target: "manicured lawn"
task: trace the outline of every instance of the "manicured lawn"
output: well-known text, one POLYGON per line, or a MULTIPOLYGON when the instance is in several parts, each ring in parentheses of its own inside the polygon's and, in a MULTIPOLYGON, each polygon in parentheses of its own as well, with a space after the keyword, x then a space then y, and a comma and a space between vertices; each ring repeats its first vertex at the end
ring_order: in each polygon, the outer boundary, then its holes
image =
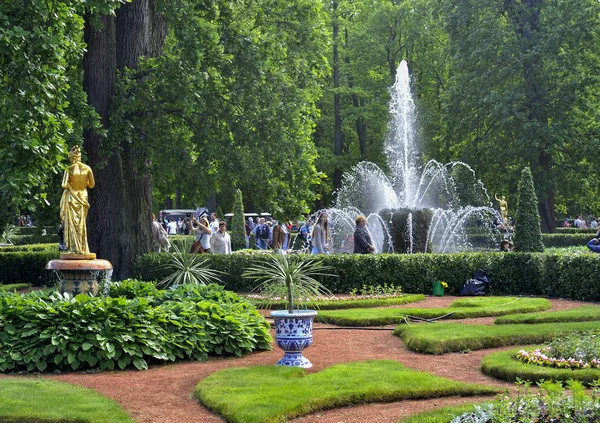
POLYGON ((372 326, 401 323, 405 319, 412 317, 423 319, 461 319, 478 317, 497 316, 508 314, 531 312, 546 310, 551 308, 551 304, 547 299, 539 298, 505 297, 481 297, 461 299, 456 301, 446 308, 392 308, 358 309, 327 311, 320 311, 316 319, 321 322, 345 326, 372 326))
POLYGON ((560 333, 600 329, 600 320, 591 322, 553 323, 544 323, 533 325, 496 325, 492 326, 442 322, 444 323, 409 325, 398 325, 393 333, 402 338, 409 349, 422 353, 435 354, 473 350, 511 345, 532 344, 542 343, 551 340, 554 335, 560 333))
POLYGON ((480 403, 478 404, 466 404, 442 408, 422 413, 401 419, 398 423, 449 423, 454 417, 464 413, 473 411, 476 405, 480 405, 484 403, 480 403))
POLYGON ((133 423, 132 419, 115 403, 94 391, 73 385, 36 378, 24 378, 6 377, 0 379, 0 422, 22 422, 26 421, 37 422, 99 422, 122 423, 133 423))
POLYGON ((555 322, 574 322, 600 320, 600 306, 583 306, 568 310, 552 311, 542 313, 518 314, 503 316, 496 319, 495 324, 531 324, 555 322))
POLYGON ((200 381, 195 390, 196 397, 207 407, 223 416, 230 422, 253 423, 283 422, 291 418, 307 414, 313 411, 369 402, 386 402, 404 399, 431 398, 455 395, 493 395, 497 389, 481 385, 466 384, 408 369, 397 362, 377 360, 336 365, 317 373, 307 374, 303 369, 280 366, 260 366, 222 370, 200 381))

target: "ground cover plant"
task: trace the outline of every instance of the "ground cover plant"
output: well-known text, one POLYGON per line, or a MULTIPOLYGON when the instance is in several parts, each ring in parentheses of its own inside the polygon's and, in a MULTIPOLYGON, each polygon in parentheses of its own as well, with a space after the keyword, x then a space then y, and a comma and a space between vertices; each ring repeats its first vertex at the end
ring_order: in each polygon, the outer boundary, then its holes
POLYGON ((497 316, 505 314, 539 311, 548 309, 552 306, 549 301, 541 298, 501 297, 475 297, 457 300, 448 307, 444 308, 388 308, 323 311, 316 317, 317 321, 345 326, 370 326, 392 324, 397 324, 403 321, 408 321, 414 317, 421 319, 461 319, 477 317, 497 316))
POLYGON ((400 325, 395 328, 394 334, 402 338, 408 348, 414 351, 431 354, 439 354, 469 350, 473 350, 511 345, 543 343, 552 339, 556 334, 586 330, 600 329, 600 320, 590 322, 548 323, 533 325, 495 325, 491 326, 443 322, 432 324, 400 325))
MULTIPOLYGON (((425 300, 424 294, 403 294, 402 296, 392 297, 380 296, 376 295, 354 296, 343 297, 334 295, 311 301, 304 302, 303 306, 307 308, 321 310, 349 309, 350 308, 366 308, 392 306, 397 305, 401 305, 425 300)), ((254 303, 260 308, 277 309, 285 306, 285 301, 273 301, 264 302, 260 296, 254 296, 250 295, 246 297, 254 303)))
POLYGON ((260 366, 228 369, 217 372, 204 379, 196 386, 195 393, 196 398, 210 409, 222 415, 230 422, 250 423, 282 422, 294 417, 304 415, 314 411, 368 402, 381 402, 405 399, 428 398, 456 395, 490 395, 498 391, 493 388, 480 385, 466 384, 408 369, 397 362, 377 360, 372 361, 347 363, 333 366, 317 373, 307 374, 304 369, 281 366, 260 366))
POLYGON ((107 422, 116 423, 133 423, 132 419, 112 401, 94 391, 73 385, 37 378, 21 378, 5 377, 0 379, 0 422, 65 423, 107 422))
POLYGON ((0 371, 41 371, 125 368, 131 366, 144 370, 151 362, 168 362, 180 359, 204 360, 210 354, 230 354, 241 355, 257 349, 270 349, 269 325, 253 305, 217 285, 200 286, 192 285, 161 291, 152 283, 129 280, 111 286, 111 297, 63 296, 55 292, 34 292, 22 295, 0 291, 0 371))
POLYGON ((570 310, 550 311, 542 313, 519 314, 509 315, 499 317, 495 320, 495 324, 530 324, 556 322, 568 322, 587 321, 600 320, 600 306, 582 306, 570 310))

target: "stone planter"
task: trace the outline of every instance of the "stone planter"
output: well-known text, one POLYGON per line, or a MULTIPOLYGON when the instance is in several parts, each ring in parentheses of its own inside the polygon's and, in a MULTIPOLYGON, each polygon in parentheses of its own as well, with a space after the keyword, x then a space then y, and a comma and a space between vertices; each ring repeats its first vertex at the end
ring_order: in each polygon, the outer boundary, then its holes
POLYGON ((291 314, 286 310, 271 311, 271 316, 274 320, 275 330, 275 339, 277 346, 283 350, 285 354, 276 364, 278 365, 291 366, 306 368, 312 367, 312 363, 302 355, 302 351, 312 344, 312 330, 314 317, 318 314, 313 310, 298 310, 291 314))
POLYGON ((53 260, 47 263, 46 269, 57 271, 60 279, 59 290, 60 294, 68 293, 74 296, 83 293, 95 296, 98 294, 98 284, 97 279, 99 271, 112 270, 112 264, 106 260, 96 259, 92 260, 70 259, 53 260))

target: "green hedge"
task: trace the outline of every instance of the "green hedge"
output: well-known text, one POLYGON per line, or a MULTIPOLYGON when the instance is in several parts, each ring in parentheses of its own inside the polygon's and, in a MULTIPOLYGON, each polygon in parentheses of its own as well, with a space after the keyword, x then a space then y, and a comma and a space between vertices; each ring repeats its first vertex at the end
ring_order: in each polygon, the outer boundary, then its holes
POLYGON ((0 253, 13 252, 21 252, 44 251, 58 251, 58 244, 52 243, 41 243, 37 244, 15 245, 8 246, 4 246, 0 247, 0 253))
MULTIPOLYGON (((331 266, 336 277, 322 278, 322 282, 334 293, 350 292, 354 288, 359 289, 364 285, 392 284, 401 286, 404 293, 431 293, 431 280, 442 280, 450 284, 445 293, 457 296, 464 282, 472 277, 474 272, 480 268, 486 270, 492 279, 491 291, 492 295, 528 295, 558 297, 589 301, 600 301, 600 256, 590 253, 586 254, 502 253, 462 253, 458 254, 419 254, 407 255, 393 254, 359 255, 346 254, 321 256, 325 264, 331 266)), ((256 258, 251 255, 235 254, 230 256, 220 255, 207 255, 209 267, 223 272, 222 281, 228 289, 238 292, 250 292, 255 287, 253 283, 240 277, 243 272, 256 258)), ((158 267, 169 259, 167 253, 152 253, 139 258, 137 265, 138 278, 145 280, 158 280, 167 275, 158 267)))
POLYGON ((47 243, 55 243, 58 249, 59 237, 54 234, 43 235, 40 233, 29 235, 16 235, 11 238, 11 242, 16 245, 40 244, 47 243))
POLYGON ((57 259, 61 256, 57 248, 55 251, 34 251, 4 252, 0 253, 0 284, 26 283, 35 286, 53 286, 58 280, 54 271, 46 270, 45 266, 51 260, 57 259))
POLYGON ((572 234, 542 234, 542 240, 545 247, 565 247, 580 246, 584 246, 596 235, 593 233, 574 233, 572 234))
POLYGON ((598 230, 599 229, 586 228, 564 227, 558 227, 556 232, 558 233, 556 234, 586 234, 591 235, 593 236, 598 230))

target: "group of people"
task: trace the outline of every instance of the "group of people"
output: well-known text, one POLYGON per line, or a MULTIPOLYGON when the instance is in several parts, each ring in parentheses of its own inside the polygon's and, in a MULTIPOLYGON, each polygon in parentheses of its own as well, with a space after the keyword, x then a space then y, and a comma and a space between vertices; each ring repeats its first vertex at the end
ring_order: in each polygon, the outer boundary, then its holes
MULTIPOLYGON (((307 218, 306 222, 299 230, 298 235, 312 254, 330 254, 330 241, 329 218, 326 211, 321 211, 318 216, 314 227, 310 218, 307 218)), ((370 232, 367 227, 367 220, 365 216, 360 215, 355 218, 356 227, 352 238, 353 244, 353 253, 362 254, 370 254, 375 253, 376 249, 370 232)))
POLYGON ((272 249, 284 253, 290 248, 291 223, 282 221, 278 223, 271 218, 259 218, 255 224, 252 217, 249 217, 246 223, 246 245, 249 249, 251 236, 254 235, 256 242, 256 248, 263 250, 272 249))
MULTIPOLYGON (((210 221, 203 215, 199 220, 194 217, 189 217, 189 229, 188 233, 193 233, 195 240, 191 248, 191 252, 201 254, 209 253, 216 254, 231 254, 232 250, 231 245, 231 238, 227 230, 227 225, 225 221, 217 218, 216 213, 210 214, 210 221)), ((178 225, 172 217, 164 226, 153 214, 152 229, 153 248, 155 252, 165 251, 169 251, 170 245, 169 236, 178 234, 178 225)))
MULTIPOLYGON (((589 228, 594 229, 598 229, 599 227, 598 221, 595 217, 591 217, 590 220, 589 227, 586 221, 582 216, 583 215, 579 215, 573 222, 573 227, 578 228, 586 229, 589 228)), ((563 227, 571 227, 570 219, 567 217, 563 223, 563 227)))

